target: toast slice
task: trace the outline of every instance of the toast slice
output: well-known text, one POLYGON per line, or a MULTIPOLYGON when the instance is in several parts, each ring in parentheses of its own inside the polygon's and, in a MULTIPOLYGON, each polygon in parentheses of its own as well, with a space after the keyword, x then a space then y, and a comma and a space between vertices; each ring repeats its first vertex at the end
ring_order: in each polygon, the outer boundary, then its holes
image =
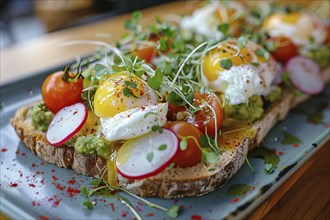
MULTIPOLYGON (((293 91, 287 90, 283 92, 281 100, 275 104, 264 114, 263 118, 253 124, 250 130, 254 135, 248 136, 241 135, 240 143, 235 145, 234 147, 224 148, 219 161, 214 164, 199 164, 195 166, 186 168, 182 168, 171 165, 157 175, 145 179, 137 180, 131 180, 125 178, 119 174, 116 175, 116 181, 120 187, 137 195, 144 197, 157 197, 169 199, 172 198, 180 198, 190 196, 200 196, 213 191, 223 186, 239 169, 244 163, 245 158, 248 152, 259 145, 273 126, 280 120, 284 119, 288 113, 290 109, 310 97, 306 95, 296 98, 293 91)), ((95 177, 99 177, 107 171, 107 160, 102 157, 95 155, 83 155, 77 152, 72 148, 64 146, 56 147, 49 145, 45 137, 45 133, 34 130, 31 124, 30 113, 31 109, 37 103, 33 103, 17 110, 16 114, 10 121, 21 140, 32 152, 45 161, 60 167, 69 168, 73 169, 76 173, 95 177)), ((328 68, 324 73, 325 81, 328 82, 330 77, 330 69, 328 68)))

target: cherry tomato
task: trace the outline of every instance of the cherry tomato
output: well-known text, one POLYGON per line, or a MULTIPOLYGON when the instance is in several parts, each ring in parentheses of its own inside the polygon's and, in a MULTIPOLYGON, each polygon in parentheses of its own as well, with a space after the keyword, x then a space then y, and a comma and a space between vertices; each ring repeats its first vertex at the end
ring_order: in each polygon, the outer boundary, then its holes
POLYGON ((186 107, 184 106, 177 106, 171 103, 168 103, 168 110, 167 117, 169 120, 173 120, 174 121, 178 119, 176 117, 178 112, 182 112, 186 110, 186 107))
POLYGON ((42 87, 42 94, 43 100, 47 108, 54 113, 58 112, 62 108, 69 105, 74 104, 78 102, 82 102, 81 94, 83 87, 83 80, 79 78, 77 82, 66 82, 62 80, 63 71, 59 71, 52 74, 47 77, 44 81, 42 87))
POLYGON ((145 62, 150 63, 152 59, 156 54, 156 48, 152 46, 140 46, 142 47, 138 49, 131 52, 133 54, 131 55, 138 56, 141 60, 145 60, 145 62))
POLYGON ((201 144, 200 139, 200 137, 202 134, 195 126, 187 122, 183 121, 176 121, 169 124, 168 128, 174 132, 179 136, 180 140, 182 140, 182 137, 187 137, 186 139, 187 143, 187 147, 184 151, 180 149, 177 155, 174 159, 174 163, 181 167, 189 167, 193 166, 197 164, 201 161, 202 154, 200 148, 201 144), (198 144, 196 142, 197 140, 198 144))
POLYGON ((198 107, 199 106, 205 104, 203 103, 208 103, 209 106, 206 106, 197 112, 195 114, 195 120, 192 122, 201 132, 206 133, 212 137, 214 137, 217 130, 219 130, 222 123, 223 117, 223 112, 219 102, 215 95, 206 94, 202 94, 198 92, 194 92, 194 105, 198 107))
POLYGON ((327 36, 326 34, 326 38, 325 42, 329 44, 330 44, 330 26, 329 24, 326 28, 326 32, 327 36))
POLYGON ((291 58, 297 55, 298 55, 298 49, 294 43, 288 38, 282 36, 278 37, 274 37, 269 39, 268 41, 276 43, 275 44, 276 49, 273 51, 271 53, 275 59, 279 62, 285 63, 291 58))

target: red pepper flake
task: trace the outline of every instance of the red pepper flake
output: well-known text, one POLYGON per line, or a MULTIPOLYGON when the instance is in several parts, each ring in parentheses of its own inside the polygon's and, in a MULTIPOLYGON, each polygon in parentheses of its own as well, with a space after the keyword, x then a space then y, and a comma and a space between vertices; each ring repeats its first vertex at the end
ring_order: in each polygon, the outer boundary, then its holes
POLYGON ((52 206, 53 207, 57 207, 62 199, 59 199, 55 201, 54 202, 52 206))
POLYGON ((34 201, 32 201, 32 206, 36 206, 36 202, 34 201))
POLYGON ((122 217, 126 217, 128 213, 127 211, 125 212, 124 210, 121 214, 122 217))
POLYGON ((24 157, 25 155, 26 157, 26 153, 25 153, 20 154, 24 157))
POLYGON ((111 208, 112 212, 115 212, 115 205, 113 203, 109 203, 109 204, 111 208))
POLYGON ((151 217, 155 215, 153 213, 149 213, 145 215, 148 217, 151 217))
POLYGON ((55 172, 54 168, 53 170, 52 168, 51 172, 55 172))
POLYGON ((44 177, 40 182, 40 183, 44 185, 45 183, 44 177))
POLYGON ((35 184, 31 184, 33 183, 29 184, 29 186, 35 188, 36 187, 35 184))
POLYGON ((38 216, 40 219, 45 220, 49 220, 47 217, 43 216, 38 216))
POLYGON ((293 144, 294 147, 299 147, 299 144, 295 143, 297 144, 293 144))
POLYGON ((14 153, 19 154, 19 150, 15 150, 17 151, 14 153))
POLYGON ((58 180, 58 178, 57 177, 53 175, 52 178, 54 181, 58 180))
POLYGON ((202 217, 199 215, 192 215, 191 218, 191 220, 202 220, 202 217))
POLYGON ((66 190, 70 198, 71 198, 75 195, 80 193, 80 191, 81 190, 77 189, 71 187, 67 187, 69 188, 66 190))
POLYGON ((31 166, 34 167, 36 166, 33 162, 31 166))
POLYGON ((239 201, 239 198, 235 198, 231 201, 235 203, 239 201))
POLYGON ((53 186, 54 184, 56 188, 62 191, 63 189, 64 191, 65 187, 60 185, 61 184, 57 183, 59 184, 52 182, 53 186))
POLYGON ((40 162, 40 165, 44 166, 42 165, 46 164, 44 162, 40 162))
POLYGON ((67 183, 71 185, 75 184, 76 182, 76 180, 74 179, 72 179, 67 182, 67 183))
POLYGON ((13 188, 15 188, 19 185, 16 183, 11 183, 9 186, 13 188))
POLYGON ((280 152, 279 150, 278 155, 280 155, 280 156, 284 154, 281 150, 280 152))
POLYGON ((1 152, 5 152, 9 150, 5 148, 3 148, 2 147, 1 152))

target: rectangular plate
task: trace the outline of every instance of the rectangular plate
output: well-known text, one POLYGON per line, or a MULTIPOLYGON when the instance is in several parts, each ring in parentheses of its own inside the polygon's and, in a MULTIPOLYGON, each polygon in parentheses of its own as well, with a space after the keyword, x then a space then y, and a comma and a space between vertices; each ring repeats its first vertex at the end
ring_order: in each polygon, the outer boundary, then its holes
MULTIPOLYGON (((126 217, 130 219, 135 218, 124 204, 115 198, 94 197, 97 204, 93 210, 86 209, 82 204, 86 199, 79 193, 79 186, 84 185, 88 186, 92 178, 76 174, 71 170, 60 168, 42 161, 22 144, 9 122, 9 118, 13 116, 16 109, 31 102, 41 99, 40 91, 41 85, 46 73, 43 73, 5 85, 1 87, 1 143, 0 147, 1 177, 1 211, 15 219, 41 218, 58 219, 68 218, 73 219, 83 219, 87 218, 98 219, 116 219, 126 217)), ((189 219, 193 217, 207 219, 220 219, 228 217, 245 217, 274 191, 283 182, 310 157, 317 151, 319 147, 329 138, 330 110, 330 86, 327 86, 323 93, 314 97, 296 108, 289 114, 287 118, 276 125, 261 145, 274 149, 273 153, 278 156, 280 160, 277 168, 273 174, 264 173, 265 164, 264 160, 250 157, 251 164, 256 170, 256 174, 245 164, 234 177, 224 187, 204 196, 199 197, 169 200, 151 198, 147 199, 166 207, 176 204, 184 208, 178 219, 189 219), (283 131, 287 131, 300 139, 302 143, 294 145, 288 145, 280 144, 283 140, 283 131), (242 196, 229 193, 238 184, 244 184, 245 188, 239 189, 248 189, 242 196), (310 118, 318 119, 319 123, 309 123, 310 118)), ((126 195, 144 219, 164 219, 168 218, 165 213, 149 207, 126 195)))

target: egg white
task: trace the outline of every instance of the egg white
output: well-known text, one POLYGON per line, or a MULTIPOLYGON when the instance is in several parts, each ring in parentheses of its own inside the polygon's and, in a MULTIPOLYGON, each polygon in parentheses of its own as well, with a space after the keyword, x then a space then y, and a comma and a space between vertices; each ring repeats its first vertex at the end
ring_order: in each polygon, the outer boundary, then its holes
POLYGON ((168 111, 168 103, 159 103, 159 104, 142 107, 133 108, 119 113, 112 117, 108 118, 100 118, 102 129, 102 133, 108 141, 127 140, 133 138, 138 137, 147 133, 151 132, 153 126, 163 126, 167 120, 166 116, 168 111))

